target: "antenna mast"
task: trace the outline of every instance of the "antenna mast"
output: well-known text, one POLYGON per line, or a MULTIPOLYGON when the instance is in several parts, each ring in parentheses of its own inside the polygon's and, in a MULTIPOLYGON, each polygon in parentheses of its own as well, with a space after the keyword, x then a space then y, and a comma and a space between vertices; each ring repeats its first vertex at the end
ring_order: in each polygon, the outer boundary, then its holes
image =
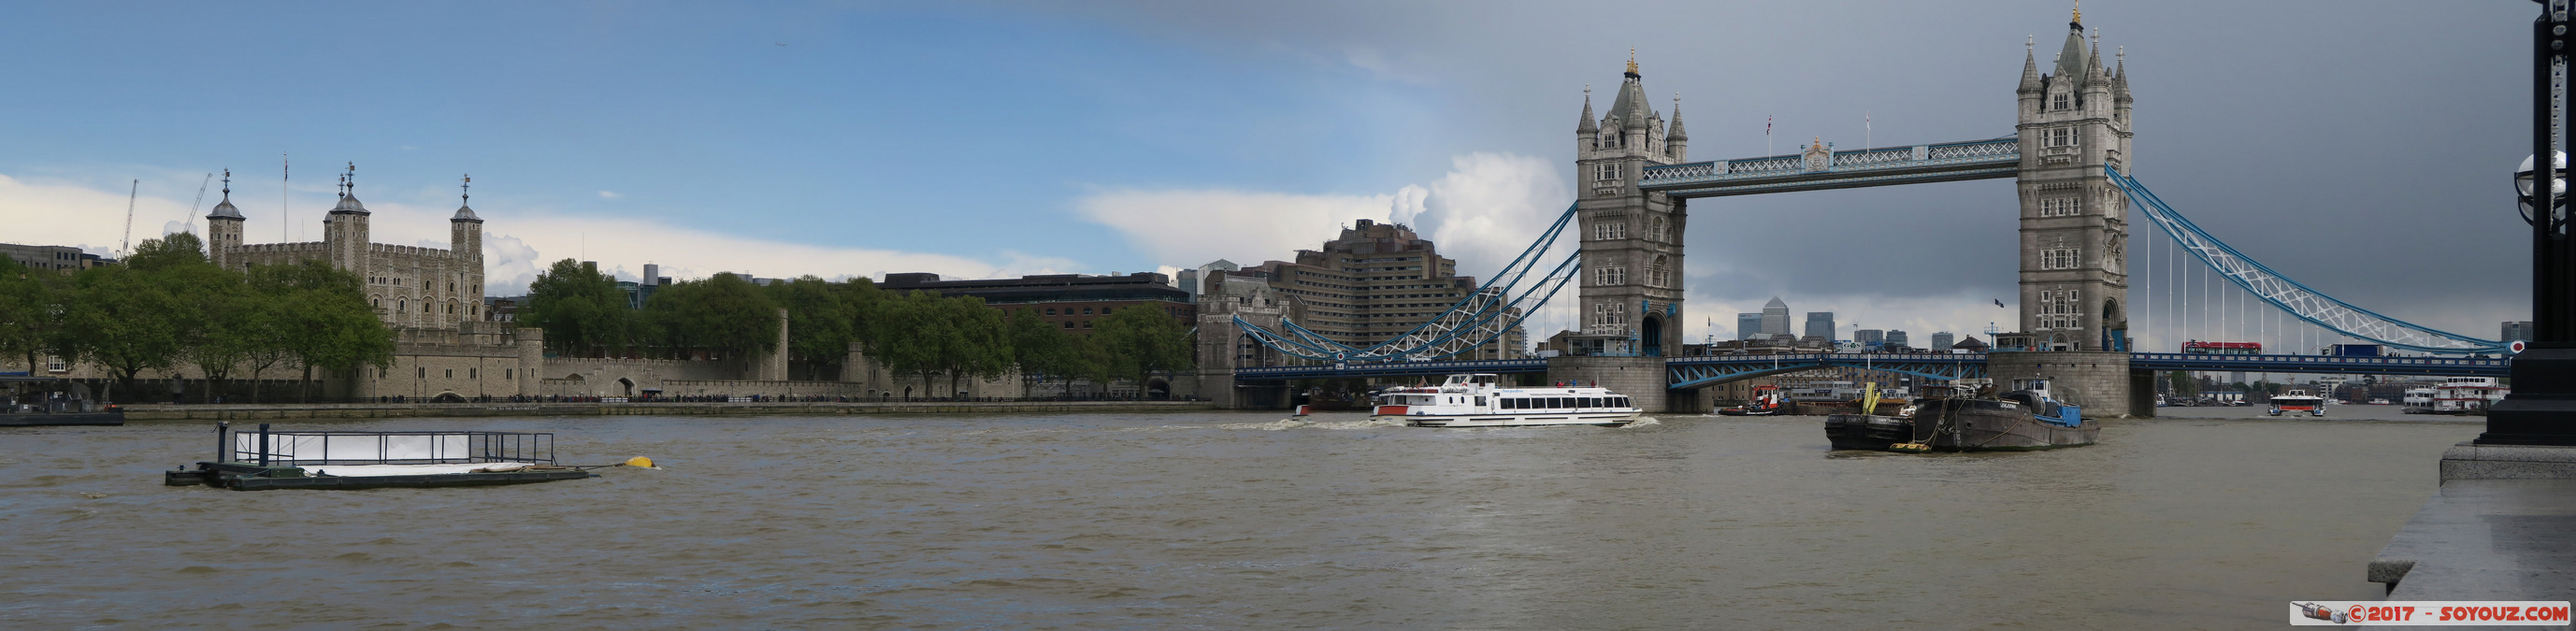
POLYGON ((129 194, 129 210, 123 240, 120 247, 120 258, 129 257, 131 253, 131 233, 136 197, 139 190, 139 179, 132 181, 129 194))

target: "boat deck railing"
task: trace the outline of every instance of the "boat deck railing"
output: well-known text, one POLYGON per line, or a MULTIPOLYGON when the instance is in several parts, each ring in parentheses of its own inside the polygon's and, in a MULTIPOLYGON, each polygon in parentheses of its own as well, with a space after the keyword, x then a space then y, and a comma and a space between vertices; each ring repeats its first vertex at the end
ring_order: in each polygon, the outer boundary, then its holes
POLYGON ((550 433, 475 431, 271 431, 263 424, 259 430, 233 433, 227 443, 226 461, 271 466, 394 464, 462 464, 496 462, 555 463, 554 436, 550 433))

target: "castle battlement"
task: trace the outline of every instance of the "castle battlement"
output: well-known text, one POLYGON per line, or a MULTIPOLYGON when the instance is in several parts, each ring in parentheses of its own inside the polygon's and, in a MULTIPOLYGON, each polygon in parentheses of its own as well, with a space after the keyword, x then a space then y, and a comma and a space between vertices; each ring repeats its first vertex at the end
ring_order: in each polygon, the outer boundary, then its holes
POLYGON ((437 258, 454 258, 454 253, 450 250, 424 247, 377 243, 368 244, 370 253, 437 258))
POLYGON ((324 252, 328 250, 328 244, 324 242, 295 242, 287 243, 252 244, 233 246, 225 249, 235 252, 248 253, 291 253, 324 252))

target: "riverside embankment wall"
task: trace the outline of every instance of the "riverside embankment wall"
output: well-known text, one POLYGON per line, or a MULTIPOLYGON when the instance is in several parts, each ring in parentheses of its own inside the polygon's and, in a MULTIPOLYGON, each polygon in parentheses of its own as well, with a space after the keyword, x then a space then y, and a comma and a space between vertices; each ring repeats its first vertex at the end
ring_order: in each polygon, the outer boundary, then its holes
POLYGON ((958 414, 1172 412, 1219 409, 1213 403, 1201 401, 1063 401, 979 402, 890 401, 886 402, 783 402, 723 403, 639 402, 625 403, 364 403, 340 404, 204 405, 145 404, 125 406, 127 421, 198 420, 258 420, 281 419, 540 416, 702 416, 789 415, 819 416, 893 414, 958 414))

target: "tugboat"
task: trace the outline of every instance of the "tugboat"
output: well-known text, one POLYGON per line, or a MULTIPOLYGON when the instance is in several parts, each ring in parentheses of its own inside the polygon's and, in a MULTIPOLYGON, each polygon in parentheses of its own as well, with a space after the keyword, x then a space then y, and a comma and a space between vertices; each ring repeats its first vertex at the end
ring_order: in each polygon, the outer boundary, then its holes
POLYGON ((2321 397, 2310 395, 2303 390, 2291 390, 2283 396, 2271 397, 2267 415, 2278 417, 2286 414, 2306 413, 2314 417, 2325 417, 2325 400, 2321 397))
POLYGON ((2045 380, 2024 380, 2024 388, 1989 399, 1954 387, 1951 396, 1924 401, 1912 422, 1911 441, 1890 445, 1887 450, 1914 453, 1933 451, 2024 451, 2093 444, 2100 426, 2083 420, 2080 407, 2051 399, 2045 380))
POLYGON ((1913 430, 1914 418, 1919 408, 1911 404, 1904 405, 1895 415, 1875 415, 1879 402, 1874 382, 1865 393, 1857 414, 1829 414, 1825 421, 1825 428, 1832 450, 1887 450, 1890 446, 1910 440, 1913 430))
POLYGON ((1495 374, 1460 374, 1448 376, 1444 383, 1435 387, 1393 388, 1380 392, 1371 417, 1372 421, 1399 421, 1411 427, 1495 427, 1561 425, 1594 425, 1617 428, 1634 422, 1642 412, 1628 397, 1599 387, 1504 388, 1495 374))
POLYGON ((1751 400, 1743 405, 1718 409, 1719 414, 1729 416, 1767 416, 1781 414, 1786 407, 1786 398, 1776 385, 1760 385, 1754 387, 1751 400))

